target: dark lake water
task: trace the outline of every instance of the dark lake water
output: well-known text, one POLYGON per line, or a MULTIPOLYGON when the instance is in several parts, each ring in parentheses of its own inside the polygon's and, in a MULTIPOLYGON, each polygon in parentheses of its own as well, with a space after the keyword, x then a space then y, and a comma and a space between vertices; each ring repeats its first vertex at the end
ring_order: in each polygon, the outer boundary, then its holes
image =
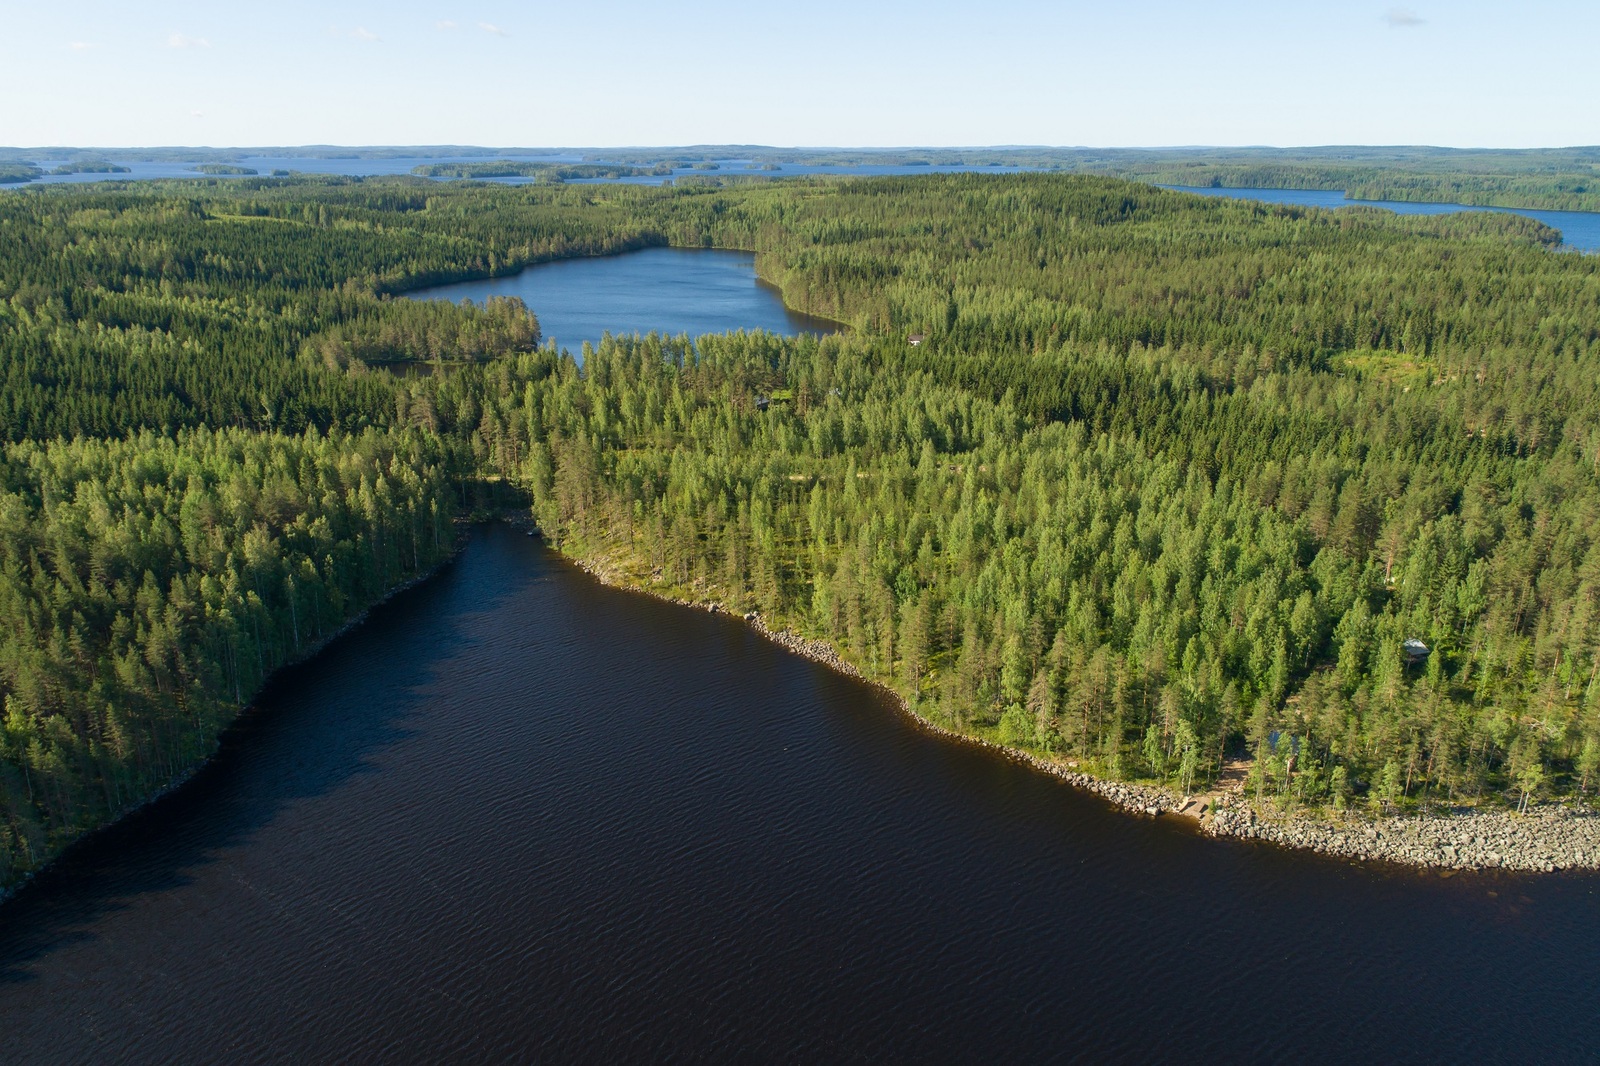
POLYGON ((399 597, 317 659, 283 676, 208 768, 182 790, 82 847, 0 910, 0 1004, 4 1063, 655 1061, 663 1058, 836 1061, 1583 1061, 1600 1045, 1600 878, 1436 877, 1202 839, 1172 821, 1133 819, 1020 764, 918 731, 879 692, 782 651, 733 620, 603 588, 518 531, 491 525, 436 579, 399 597))
POLYGON ((1574 250, 1589 252, 1600 251, 1600 213, 1480 207, 1457 204, 1428 203, 1382 200, 1348 200, 1341 191, 1164 186, 1175 190, 1203 195, 1333 209, 1358 205, 1383 208, 1401 214, 1435 215, 1465 211, 1495 211, 1519 214, 1536 219, 1562 232, 1565 245, 1574 250))
POLYGON ((834 332, 837 324, 788 310, 776 289, 757 280, 753 253, 696 249, 654 248, 620 255, 559 260, 530 267, 515 275, 435 286, 406 293, 409 298, 482 301, 491 296, 518 296, 537 314, 544 336, 577 353, 585 341, 597 347, 603 334, 701 334, 760 329, 781 335, 834 332))

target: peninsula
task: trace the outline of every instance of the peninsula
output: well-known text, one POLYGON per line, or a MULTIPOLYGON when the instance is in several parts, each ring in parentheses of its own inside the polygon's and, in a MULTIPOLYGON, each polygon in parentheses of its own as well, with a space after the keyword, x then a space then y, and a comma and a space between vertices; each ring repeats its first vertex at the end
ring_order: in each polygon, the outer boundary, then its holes
POLYGON ((1104 176, 971 173, 861 179, 755 179, 710 171, 677 187, 441 184, 418 177, 230 179, 42 187, 0 195, 0 358, 5 446, 0 468, 0 694, 0 881, 13 881, 202 761, 270 672, 451 551, 454 519, 525 493, 540 529, 564 552, 680 598, 714 601, 832 652, 928 722, 1123 791, 1141 809, 1217 793, 1229 768, 1245 768, 1217 830, 1305 844, 1296 822, 1401 840, 1413 815, 1469 808, 1484 849, 1340 852, 1462 865, 1594 865, 1585 804, 1600 775, 1596 514, 1600 514, 1600 260, 1551 252, 1560 235, 1531 219, 1494 213, 1406 217, 1205 199, 1104 176), (579 358, 542 343, 536 317, 518 301, 457 304, 393 298, 418 286, 513 272, 540 261, 665 246, 746 249, 791 307, 850 326, 838 336, 615 337, 579 358), (1549 821, 1562 829, 1523 863, 1503 837, 1549 821))

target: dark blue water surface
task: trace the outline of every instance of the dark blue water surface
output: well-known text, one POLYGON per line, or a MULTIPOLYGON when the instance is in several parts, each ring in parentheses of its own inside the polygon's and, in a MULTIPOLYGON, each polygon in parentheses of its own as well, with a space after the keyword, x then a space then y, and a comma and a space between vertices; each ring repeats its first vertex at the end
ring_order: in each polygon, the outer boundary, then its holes
POLYGON ((560 260, 533 266, 514 275, 442 285, 408 292, 408 298, 482 301, 491 296, 519 296, 537 316, 544 336, 577 353, 585 342, 598 346, 605 331, 620 335, 656 333, 697 335, 759 329, 782 335, 834 332, 837 324, 789 310, 776 289, 758 281, 752 252, 656 248, 621 255, 560 260))
POLYGON ((1600 878, 1422 875, 1201 838, 1173 821, 1130 818, 1030 768, 914 728, 880 692, 785 652, 732 619, 604 588, 518 531, 491 525, 436 579, 402 595, 314 661, 281 677, 205 772, 150 809, 90 841, 0 909, 0 1010, 4 1063, 660 1061, 1508 1061, 1589 1062, 1600 1043, 1600 878))
POLYGON ((1354 206, 1378 207, 1400 214, 1434 215, 1466 211, 1498 211, 1531 217, 1562 232, 1565 246, 1574 250, 1588 252, 1600 251, 1600 213, 1467 206, 1459 204, 1425 203, 1383 200, 1351 200, 1339 191, 1170 186, 1163 187, 1203 195, 1332 209, 1354 206))

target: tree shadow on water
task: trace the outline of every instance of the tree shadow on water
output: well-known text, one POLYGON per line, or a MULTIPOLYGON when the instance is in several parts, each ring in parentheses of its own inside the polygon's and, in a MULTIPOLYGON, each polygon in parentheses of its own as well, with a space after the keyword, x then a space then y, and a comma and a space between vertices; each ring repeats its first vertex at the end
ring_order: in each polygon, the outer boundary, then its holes
POLYGON ((240 852, 291 806, 335 792, 359 778, 386 772, 379 756, 419 734, 413 717, 428 710, 447 665, 483 642, 473 621, 535 577, 526 567, 508 565, 500 530, 479 531, 461 556, 429 580, 372 609, 366 621, 306 661, 281 669, 221 739, 218 752, 183 784, 117 822, 80 840, 0 907, 0 987, 41 980, 40 961, 68 947, 95 940, 107 931, 107 920, 145 900, 189 888, 199 880, 201 870, 240 852), (486 550, 485 541, 499 542, 500 551, 486 550))

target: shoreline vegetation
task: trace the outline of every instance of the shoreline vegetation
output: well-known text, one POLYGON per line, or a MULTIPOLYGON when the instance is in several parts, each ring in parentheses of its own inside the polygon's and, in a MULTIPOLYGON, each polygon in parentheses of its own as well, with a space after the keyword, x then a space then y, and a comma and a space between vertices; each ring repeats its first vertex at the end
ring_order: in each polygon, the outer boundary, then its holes
POLYGON ((1556 232, 1518 215, 1403 216, 1199 198, 1109 178, 1040 174, 926 176, 664 187, 248 178, 50 187, 0 199, 0 696, 0 882, 37 863, 82 829, 176 776, 273 665, 435 552, 475 483, 523 488, 553 543, 582 558, 621 548, 678 589, 727 589, 728 605, 827 639, 868 675, 902 688, 927 718, 1112 779, 1148 779, 1203 796, 1249 759, 1248 791, 1277 807, 1334 811, 1587 802, 1600 777, 1600 261, 1548 253, 1556 232), (849 325, 845 335, 610 338, 581 365, 545 344, 527 307, 391 299, 425 283, 506 273, 549 259, 659 246, 750 249, 789 307, 849 325), (436 374, 390 375, 372 364, 438 363, 436 374))
MULTIPOLYGON (((1448 872, 1490 870, 1531 873, 1600 869, 1600 812, 1587 805, 1551 803, 1522 812, 1465 808, 1375 818, 1352 810, 1334 820, 1325 812, 1282 812, 1262 809, 1241 794, 1216 793, 1187 796, 1153 783, 1112 779, 1080 769, 1075 760, 1008 745, 981 734, 943 725, 919 710, 915 702, 882 679, 869 676, 828 641, 805 636, 781 621, 775 626, 757 611, 741 613, 715 598, 690 598, 682 590, 653 583, 625 560, 600 560, 571 554, 556 548, 568 561, 601 584, 681 606, 723 614, 742 621, 755 632, 788 651, 884 692, 916 727, 945 738, 976 745, 1060 779, 1134 816, 1191 818, 1200 834, 1268 844, 1361 862, 1383 862, 1448 872), (1186 814, 1204 804, 1203 812, 1186 814)), ((520 528, 538 530, 526 517, 507 519, 520 528)))
POLYGON ((0 641, 4 704, 0 728, 0 886, 48 863, 68 845, 168 789, 213 755, 220 737, 282 666, 301 660, 375 604, 455 554, 454 491, 440 444, 415 430, 279 433, 202 427, 168 436, 146 431, 120 439, 71 438, 4 445, 0 453, 0 599, 10 612, 9 634, 0 641))
POLYGON ((258 712, 257 702, 264 691, 287 672, 308 663, 368 621, 372 612, 409 590, 420 586, 436 576, 457 558, 467 542, 473 520, 457 521, 455 542, 449 553, 435 562, 427 571, 408 577, 384 591, 332 631, 299 649, 290 658, 274 667, 220 728, 212 739, 210 749, 194 761, 179 769, 174 777, 96 824, 86 827, 37 864, 28 867, 10 880, 0 879, 0 907, 69 855, 72 851, 135 814, 148 809, 183 787, 215 761, 227 733, 258 712))

